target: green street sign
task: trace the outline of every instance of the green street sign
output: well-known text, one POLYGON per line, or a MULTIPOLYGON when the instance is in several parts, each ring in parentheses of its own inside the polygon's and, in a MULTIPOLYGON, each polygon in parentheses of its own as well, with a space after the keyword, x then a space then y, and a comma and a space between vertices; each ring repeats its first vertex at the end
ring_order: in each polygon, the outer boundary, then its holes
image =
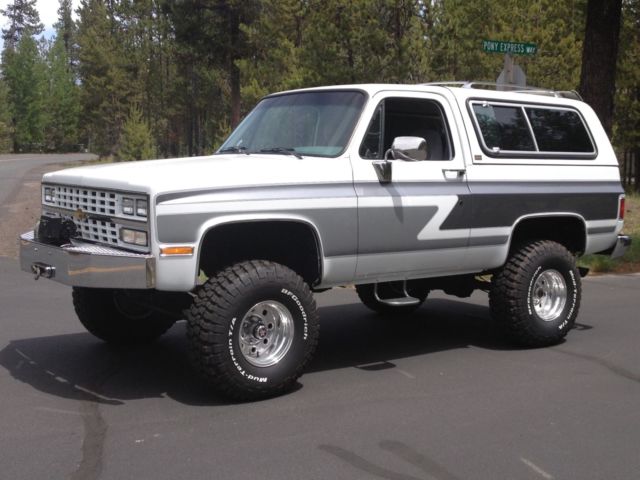
POLYGON ((482 40, 483 47, 483 51, 491 53, 496 53, 518 55, 535 55, 537 52, 537 45, 532 43, 514 42, 508 42, 492 40, 482 40))

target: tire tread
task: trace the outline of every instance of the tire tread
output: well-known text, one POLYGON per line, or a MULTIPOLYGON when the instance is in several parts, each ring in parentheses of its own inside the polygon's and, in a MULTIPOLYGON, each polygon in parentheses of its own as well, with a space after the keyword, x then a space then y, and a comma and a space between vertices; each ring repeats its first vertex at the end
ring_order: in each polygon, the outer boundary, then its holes
POLYGON ((255 400, 283 394, 293 386, 311 359, 318 343, 319 332, 317 311, 311 291, 301 277, 288 268, 273 262, 264 260, 250 260, 230 266, 205 282, 187 313, 187 333, 190 346, 190 354, 191 360, 199 374, 203 377, 220 393, 228 398, 239 401, 255 400), (307 310, 309 328, 305 355, 288 376, 276 384, 267 386, 238 381, 234 366, 225 361, 226 345, 228 334, 228 322, 233 307, 243 297, 243 290, 266 282, 285 286, 303 297, 299 299, 303 304, 313 306, 307 310))
POLYGON ((523 245, 511 255, 501 270, 493 277, 491 289, 489 295, 489 303, 493 319, 500 329, 512 340, 521 346, 537 347, 553 345, 562 340, 573 325, 576 317, 580 299, 580 277, 575 266, 575 259, 565 247, 555 242, 546 240, 540 240, 523 245), (527 307, 519 293, 527 290, 531 278, 525 273, 535 267, 535 259, 545 256, 558 256, 571 265, 576 279, 578 291, 578 299, 576 304, 575 313, 569 321, 568 328, 560 334, 556 333, 552 334, 544 332, 536 328, 534 323, 527 320, 527 307))

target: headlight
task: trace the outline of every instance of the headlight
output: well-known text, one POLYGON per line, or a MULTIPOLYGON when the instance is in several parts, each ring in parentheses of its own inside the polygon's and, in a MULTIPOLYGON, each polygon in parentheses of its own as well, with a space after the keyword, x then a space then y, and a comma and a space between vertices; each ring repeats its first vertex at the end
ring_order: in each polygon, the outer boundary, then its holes
POLYGON ((143 217, 147 217, 148 211, 148 203, 146 199, 139 199, 137 200, 136 201, 136 215, 139 216, 143 217))
POLYGON ((148 242, 147 232, 141 231, 125 228, 121 228, 120 233, 120 238, 122 242, 134 245, 143 246, 147 246, 148 242))
POLYGON ((134 213, 134 199, 126 197, 125 196, 122 200, 122 210, 124 214, 129 215, 133 215, 134 213))
POLYGON ((55 202, 55 196, 54 189, 50 187, 45 187, 44 190, 44 201, 48 203, 52 203, 55 202))

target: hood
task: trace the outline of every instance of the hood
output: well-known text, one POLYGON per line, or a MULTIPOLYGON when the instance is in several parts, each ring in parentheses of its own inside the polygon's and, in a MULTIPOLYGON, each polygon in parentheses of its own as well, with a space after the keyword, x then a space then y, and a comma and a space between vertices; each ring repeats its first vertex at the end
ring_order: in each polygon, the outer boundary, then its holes
POLYGON ((346 157, 334 158, 306 157, 302 159, 286 155, 230 154, 209 156, 93 165, 68 169, 45 174, 43 182, 146 193, 152 196, 162 193, 178 192, 244 186, 290 184, 345 181, 352 178, 336 178, 336 172, 346 173, 343 166, 350 164, 346 157), (340 162, 343 168, 337 168, 334 162, 340 162))

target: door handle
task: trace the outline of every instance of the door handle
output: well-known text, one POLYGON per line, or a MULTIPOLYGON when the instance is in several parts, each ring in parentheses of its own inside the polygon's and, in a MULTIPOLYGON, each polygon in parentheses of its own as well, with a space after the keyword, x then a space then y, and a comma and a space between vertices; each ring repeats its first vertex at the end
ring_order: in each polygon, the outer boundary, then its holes
POLYGON ((444 169, 442 170, 445 178, 448 179, 455 179, 463 177, 466 172, 466 169, 462 168, 460 169, 444 169))

